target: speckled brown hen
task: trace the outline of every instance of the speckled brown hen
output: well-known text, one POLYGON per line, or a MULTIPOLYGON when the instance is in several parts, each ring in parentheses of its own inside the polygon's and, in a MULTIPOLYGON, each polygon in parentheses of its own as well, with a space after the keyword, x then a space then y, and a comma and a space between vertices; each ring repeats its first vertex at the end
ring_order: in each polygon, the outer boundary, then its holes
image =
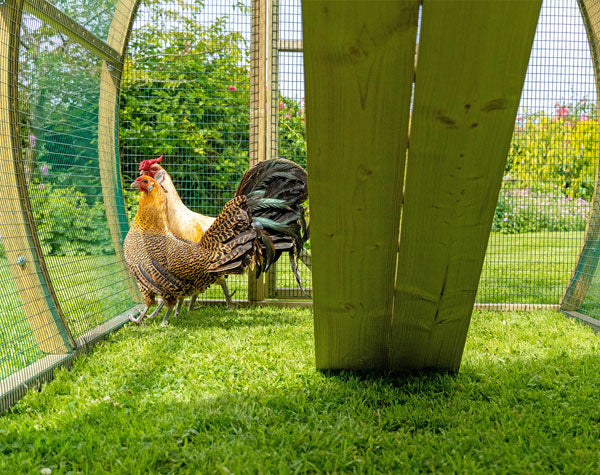
POLYGON ((157 181, 148 176, 139 176, 131 186, 140 190, 141 195, 136 216, 124 243, 125 259, 141 290, 146 306, 137 319, 129 318, 136 323, 143 321, 150 306, 154 305, 156 295, 163 299, 151 316, 157 315, 163 304, 168 306, 162 325, 166 324, 173 308, 177 304, 176 315, 181 305, 182 297, 202 292, 225 274, 241 273, 254 259, 257 275, 265 271, 285 251, 295 258, 308 236, 302 203, 307 199, 306 173, 301 167, 289 161, 277 159, 262 162, 251 169, 243 176, 234 199, 227 203, 220 214, 197 244, 177 237, 169 231, 166 215, 167 199, 165 191, 157 181))
MULTIPOLYGON (((160 164, 163 159, 162 154, 160 157, 141 161, 139 165, 140 175, 146 175, 155 179, 163 188, 167 194, 167 210, 166 215, 168 228, 175 236, 195 242, 199 241, 203 235, 217 218, 200 214, 189 209, 182 201, 176 189, 170 176, 160 164)), ((232 307, 233 303, 231 298, 233 293, 229 292, 225 278, 221 278, 217 282, 222 288, 228 307, 232 307)), ((189 310, 193 308, 197 296, 193 295, 189 304, 189 310)))

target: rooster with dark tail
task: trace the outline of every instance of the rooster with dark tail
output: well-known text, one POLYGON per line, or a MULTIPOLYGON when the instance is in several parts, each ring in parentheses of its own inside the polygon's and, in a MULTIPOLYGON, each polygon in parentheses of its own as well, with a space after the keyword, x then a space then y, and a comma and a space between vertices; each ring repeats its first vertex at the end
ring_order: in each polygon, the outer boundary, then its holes
POLYGON ((197 243, 176 237, 169 230, 167 220, 167 199, 165 191, 155 179, 146 175, 138 177, 131 187, 139 189, 141 195, 137 214, 124 242, 125 260, 137 282, 146 305, 137 319, 130 317, 133 322, 141 323, 158 295, 163 299, 151 316, 156 315, 165 304, 168 308, 161 324, 166 325, 175 305, 177 316, 184 296, 199 294, 224 275, 242 273, 253 261, 257 276, 268 269, 284 252, 289 253, 297 279, 300 283, 296 262, 299 253, 308 237, 308 228, 305 221, 303 204, 307 198, 307 175, 302 168, 288 160, 277 159, 260 162, 243 176, 233 199, 227 203, 215 221, 197 243))

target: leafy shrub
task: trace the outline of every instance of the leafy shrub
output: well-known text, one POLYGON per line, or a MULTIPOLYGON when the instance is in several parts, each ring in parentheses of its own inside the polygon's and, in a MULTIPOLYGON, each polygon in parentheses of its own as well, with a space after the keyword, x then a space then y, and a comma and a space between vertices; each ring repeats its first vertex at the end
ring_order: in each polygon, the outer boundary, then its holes
POLYGON ((281 97, 279 104, 279 133, 278 156, 292 160, 302 165, 306 163, 306 145, 305 122, 305 111, 301 104, 294 100, 289 98, 281 97))
POLYGON ((561 231, 584 230, 590 210, 590 204, 582 198, 574 198, 564 195, 557 191, 548 193, 523 189, 514 189, 512 190, 503 190, 500 194, 492 225, 492 231, 507 234, 542 231, 561 231))
POLYGON ((596 107, 584 99, 568 105, 557 103, 554 115, 546 115, 543 111, 518 117, 511 145, 506 168, 507 174, 505 178, 513 188, 538 190, 546 193, 555 192, 556 186, 559 193, 574 198, 582 198, 589 201, 593 193, 595 170, 598 158, 598 118, 596 107))
POLYGON ((126 66, 122 84, 120 104, 120 155, 125 180, 129 181, 137 175, 137 162, 164 154, 166 167, 178 186, 178 190, 184 202, 217 213, 231 196, 243 171, 247 168, 249 160, 250 86, 247 54, 241 34, 227 31, 224 19, 218 19, 210 26, 204 27, 193 20, 193 10, 199 6, 181 5, 180 10, 172 11, 167 5, 151 4, 158 18, 167 14, 182 27, 177 29, 162 29, 160 24, 148 23, 137 30, 130 45, 131 59, 126 66))
POLYGON ((99 201, 89 205, 84 194, 71 187, 60 188, 50 185, 38 184, 29 186, 29 193, 38 234, 44 254, 56 256, 95 255, 110 254, 114 252, 108 227, 103 203, 99 201))

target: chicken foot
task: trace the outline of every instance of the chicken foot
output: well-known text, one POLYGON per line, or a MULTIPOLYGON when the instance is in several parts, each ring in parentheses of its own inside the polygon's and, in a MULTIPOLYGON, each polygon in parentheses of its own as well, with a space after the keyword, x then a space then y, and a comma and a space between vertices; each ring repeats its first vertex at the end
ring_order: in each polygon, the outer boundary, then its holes
POLYGON ((146 314, 149 308, 147 304, 140 314, 137 319, 132 316, 134 315, 129 315, 129 320, 133 323, 138 324, 138 325, 142 323, 145 318, 152 318, 158 314, 164 305, 165 301, 161 300, 157 307, 150 315, 146 316, 146 314))
MULTIPOLYGON (((230 293, 226 282, 226 278, 221 278, 218 282, 221 286, 225 297, 227 308, 231 309, 236 306, 232 300, 232 296, 236 293, 236 290, 230 293)), ((195 305, 197 298, 197 294, 191 296, 188 306, 188 311, 196 309, 195 305)))
POLYGON ((297 262, 293 252, 289 252, 289 257, 292 270, 299 286, 301 290, 306 297, 310 298, 310 296, 304 288, 300 277, 297 262))
MULTIPOLYGON (((171 313, 173 309, 172 307, 168 307, 164 317, 161 323, 161 327, 165 327, 167 324, 171 313)), ((181 307, 183 303, 183 298, 182 298, 177 301, 177 303, 174 315, 175 319, 177 317, 180 311, 181 307)))

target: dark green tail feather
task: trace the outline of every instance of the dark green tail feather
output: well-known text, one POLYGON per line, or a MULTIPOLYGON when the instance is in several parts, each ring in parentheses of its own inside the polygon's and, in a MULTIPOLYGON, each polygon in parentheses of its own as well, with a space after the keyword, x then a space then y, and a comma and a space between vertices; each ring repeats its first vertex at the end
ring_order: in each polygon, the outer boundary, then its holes
POLYGON ((261 162, 250 169, 242 178, 236 192, 236 196, 245 195, 248 200, 248 206, 255 229, 259 230, 259 245, 261 249, 262 263, 257 266, 257 274, 267 270, 280 256, 282 252, 289 252, 292 263, 292 269, 300 286, 303 290, 296 264, 298 255, 309 235, 305 217, 305 209, 303 205, 308 196, 307 175, 304 169, 293 162, 283 159, 274 159, 261 162))

